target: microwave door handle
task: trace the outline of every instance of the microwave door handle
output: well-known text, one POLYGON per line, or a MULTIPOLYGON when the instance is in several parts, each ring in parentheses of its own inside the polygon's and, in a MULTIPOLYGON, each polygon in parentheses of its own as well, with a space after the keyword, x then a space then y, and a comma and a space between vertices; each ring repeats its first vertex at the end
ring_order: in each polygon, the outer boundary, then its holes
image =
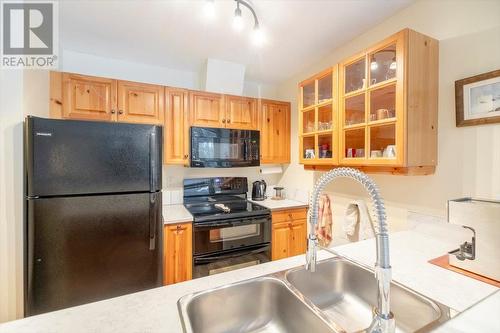
POLYGON ((244 155, 243 157, 245 158, 243 158, 245 161, 248 160, 248 140, 244 140, 244 155))

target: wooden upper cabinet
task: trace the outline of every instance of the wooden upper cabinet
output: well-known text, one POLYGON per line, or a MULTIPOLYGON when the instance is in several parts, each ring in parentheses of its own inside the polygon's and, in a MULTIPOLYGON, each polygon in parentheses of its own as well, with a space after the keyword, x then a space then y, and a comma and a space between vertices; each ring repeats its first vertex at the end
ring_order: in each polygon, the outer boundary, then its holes
POLYGON ((409 29, 405 29, 344 60, 338 66, 339 80, 338 89, 338 111, 336 131, 334 138, 338 137, 338 148, 333 150, 338 154, 338 163, 328 163, 323 167, 316 161, 321 155, 322 143, 318 134, 315 141, 315 133, 323 134, 319 128, 321 115, 320 110, 313 112, 314 103, 321 105, 320 98, 314 99, 313 86, 302 86, 303 94, 298 106, 303 108, 299 115, 301 161, 306 167, 318 170, 330 169, 332 165, 354 166, 364 171, 397 174, 429 174, 434 172, 437 160, 438 74, 439 45, 437 40, 409 29))
POLYGON ((189 161, 189 140, 188 117, 188 91, 183 89, 166 88, 166 110, 164 130, 164 164, 176 164, 187 165, 189 161))
POLYGON ((298 123, 299 143, 300 147, 299 152, 299 160, 301 164, 320 165, 336 165, 338 162, 338 126, 337 122, 338 108, 338 66, 335 65, 308 79, 299 83, 299 108, 298 112, 299 116, 298 123))
POLYGON ((195 91, 189 91, 190 115, 190 123, 192 126, 209 127, 224 127, 226 121, 225 117, 224 100, 223 95, 219 94, 195 91))
MULTIPOLYGON (((59 117, 68 119, 99 120, 103 120, 112 121, 116 119, 116 80, 68 73, 62 73, 62 113, 59 117)), ((57 82, 51 82, 51 89, 59 85, 57 82)), ((52 75, 51 79, 58 80, 57 75, 52 75)), ((58 94, 55 91, 50 94, 58 94)))
POLYGON ((225 104, 226 108, 225 117, 225 123, 227 128, 243 129, 256 130, 258 126, 257 125, 257 116, 256 112, 257 108, 257 104, 255 99, 251 98, 237 96, 225 95, 225 104))
POLYGON ((269 100, 260 100, 259 111, 260 146, 261 152, 261 164, 275 164, 290 163, 290 104, 287 103, 269 100))
POLYGON ((140 83, 124 81, 118 81, 118 121, 125 122, 163 125, 164 117, 164 92, 165 88, 163 86, 140 83))

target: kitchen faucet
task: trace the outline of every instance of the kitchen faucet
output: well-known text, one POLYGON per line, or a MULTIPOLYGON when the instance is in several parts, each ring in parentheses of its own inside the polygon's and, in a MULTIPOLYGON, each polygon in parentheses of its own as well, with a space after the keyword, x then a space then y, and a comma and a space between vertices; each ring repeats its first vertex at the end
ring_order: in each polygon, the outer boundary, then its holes
POLYGON ((321 176, 314 186, 309 203, 309 232, 306 256, 306 269, 315 273, 317 257, 316 253, 318 245, 315 233, 315 228, 318 218, 318 211, 320 196, 325 187, 332 181, 337 178, 351 178, 362 184, 369 194, 373 202, 376 219, 379 226, 375 228, 376 238, 376 252, 375 275, 377 280, 378 292, 378 299, 373 320, 367 331, 371 333, 393 333, 395 330, 395 322, 394 317, 390 310, 390 297, 391 269, 389 255, 389 241, 384 203, 380 196, 378 188, 371 178, 355 168, 339 168, 333 169, 321 176))

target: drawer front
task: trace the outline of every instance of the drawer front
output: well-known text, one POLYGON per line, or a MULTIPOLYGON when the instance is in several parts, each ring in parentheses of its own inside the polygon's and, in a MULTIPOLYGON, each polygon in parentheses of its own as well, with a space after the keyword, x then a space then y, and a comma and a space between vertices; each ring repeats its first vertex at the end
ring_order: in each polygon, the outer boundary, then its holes
POLYGON ((274 212, 272 214, 272 218, 273 224, 275 223, 286 222, 297 220, 307 219, 307 208, 300 208, 298 209, 293 209, 274 212))

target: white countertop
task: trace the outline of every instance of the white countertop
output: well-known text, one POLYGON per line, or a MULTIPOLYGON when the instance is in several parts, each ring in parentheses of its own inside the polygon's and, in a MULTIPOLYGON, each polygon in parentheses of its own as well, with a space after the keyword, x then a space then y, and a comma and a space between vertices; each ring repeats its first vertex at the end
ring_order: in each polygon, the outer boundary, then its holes
POLYGON ((306 203, 290 199, 277 200, 269 199, 271 198, 260 201, 249 200, 255 203, 263 206, 273 211, 278 210, 280 210, 296 208, 308 207, 308 203, 306 203))
POLYGON ((173 205, 163 205, 162 210, 163 219, 165 224, 173 224, 187 222, 193 222, 193 217, 182 204, 175 204, 173 205))
MULTIPOLYGON (((0 325, 0 333, 21 332, 69 332, 181 332, 182 328, 177 308, 177 300, 187 294, 271 273, 304 264, 304 255, 298 256, 181 283, 58 311, 7 323, 0 325)), ((450 244, 446 242, 444 235, 430 235, 421 229, 390 234, 390 246, 394 280, 407 286, 458 311, 462 311, 499 289, 494 287, 427 263, 429 259, 436 257, 449 249, 450 244)), ((336 251, 352 259, 371 266, 375 260, 375 246, 373 239, 336 247, 336 251)), ((491 309, 492 315, 484 319, 493 327, 499 323, 498 313, 491 309)), ((318 254, 319 260, 333 256, 321 250, 318 254)), ((466 332, 484 332, 473 325, 466 332)), ((455 319, 467 320, 466 312, 455 319)), ((446 332, 459 332, 451 329, 446 332)), ((468 322, 470 327, 472 322, 468 322)))

